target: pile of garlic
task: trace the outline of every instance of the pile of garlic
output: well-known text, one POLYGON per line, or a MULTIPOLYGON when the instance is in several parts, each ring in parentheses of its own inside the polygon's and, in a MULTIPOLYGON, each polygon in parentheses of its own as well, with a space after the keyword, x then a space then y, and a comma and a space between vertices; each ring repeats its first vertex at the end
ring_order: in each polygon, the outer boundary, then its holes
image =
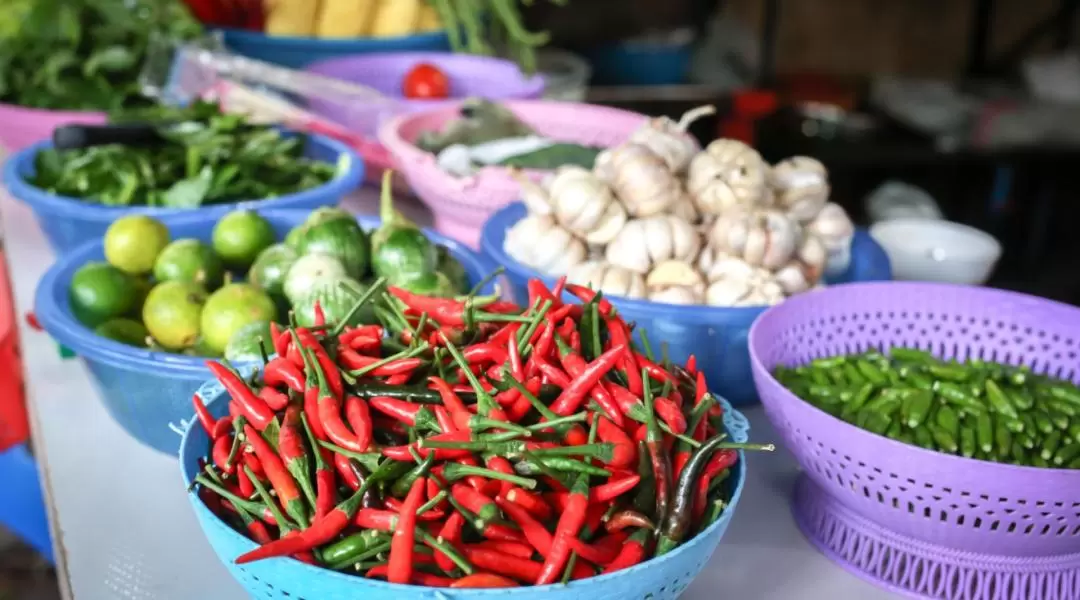
POLYGON ((687 113, 677 122, 665 117, 652 119, 633 134, 627 142, 602 152, 592 170, 562 166, 539 184, 518 177, 528 215, 507 231, 504 249, 513 259, 548 276, 566 275, 569 281, 602 290, 605 294, 675 304, 701 304, 730 307, 777 304, 786 297, 816 287, 825 273, 841 272, 848 267, 854 225, 842 207, 828 201, 830 190, 826 168, 817 160, 799 155, 770 166, 754 148, 734 139, 717 139, 702 150, 686 130, 690 123, 714 109, 705 106, 687 113))

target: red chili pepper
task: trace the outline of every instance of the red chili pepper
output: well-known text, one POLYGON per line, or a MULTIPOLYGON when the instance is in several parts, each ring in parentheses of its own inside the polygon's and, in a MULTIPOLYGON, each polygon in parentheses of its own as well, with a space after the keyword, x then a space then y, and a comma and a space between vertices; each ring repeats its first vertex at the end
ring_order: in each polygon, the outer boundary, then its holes
POLYGON ((587 477, 579 476, 572 485, 570 495, 565 509, 559 519, 550 551, 546 554, 543 566, 534 581, 538 585, 544 585, 554 583, 561 574, 569 558, 572 548, 570 542, 570 538, 576 538, 585 521, 588 504, 589 489, 587 477))
POLYGON ((605 417, 600 416, 598 425, 597 433, 600 440, 607 443, 613 444, 612 460, 608 462, 609 466, 620 468, 632 467, 637 464, 637 447, 634 441, 626 434, 624 430, 605 417))
POLYGON ((479 547, 488 549, 525 559, 531 559, 534 553, 534 548, 527 544, 516 542, 489 540, 485 540, 472 544, 473 547, 479 547))
MULTIPOLYGON (((685 417, 680 409, 670 400, 666 398, 654 398, 654 410, 673 432, 680 434, 685 432, 687 425, 685 417)), ((611 394, 619 410, 625 415, 629 417, 638 413, 644 414, 644 404, 626 388, 612 382, 608 382, 607 389, 611 394)))
POLYGON ((646 555, 646 545, 648 544, 650 534, 648 529, 639 529, 632 534, 623 544, 618 554, 603 570, 605 574, 615 572, 632 567, 642 562, 646 555))
POLYGON ((321 306, 321 303, 316 299, 313 306, 313 324, 317 327, 321 327, 326 325, 326 321, 325 314, 321 306))
POLYGON ((507 515, 521 530, 527 541, 536 551, 545 557, 550 551, 553 539, 551 533, 523 507, 507 499, 500 498, 496 500, 498 504, 507 515))
POLYGON ((477 567, 524 582, 531 582, 537 580, 544 565, 538 562, 509 555, 481 547, 465 545, 462 550, 468 560, 477 567))
POLYGON ((572 334, 576 332, 578 325, 576 321, 571 318, 566 318, 562 323, 557 330, 559 337, 569 343, 572 334))
POLYGON ((276 411, 284 410, 289 402, 288 395, 270 386, 266 386, 259 390, 258 395, 267 405, 271 410, 276 411))
POLYGON ((345 417, 349 425, 356 437, 358 446, 365 448, 365 452, 370 447, 373 437, 373 422, 367 402, 357 396, 349 395, 345 401, 345 417))
POLYGON ((403 302, 406 306, 419 314, 426 313, 434 320, 444 327, 462 327, 466 324, 464 317, 464 304, 452 299, 429 297, 417 295, 395 286, 389 286, 388 291, 394 296, 403 302))
MULTIPOLYGON (((251 425, 245 425, 244 430, 246 441, 253 449, 279 499, 284 505, 286 512, 298 522, 303 524, 307 519, 307 510, 301 498, 296 482, 274 450, 251 425)), ((286 554, 294 554, 297 550, 286 554)))
POLYGON ((639 353, 635 352, 634 356, 640 370, 644 368, 650 377, 661 383, 665 383, 669 382, 676 386, 678 382, 675 379, 673 375, 663 368, 639 353))
POLYGON ((428 378, 431 387, 439 393, 444 406, 453 414, 459 412, 468 412, 465 404, 447 382, 441 378, 432 376, 428 378))
POLYGON ((476 573, 460 578, 450 585, 451 588, 489 589, 519 587, 519 584, 512 579, 491 573, 476 573))
POLYGON ((571 379, 569 375, 553 364, 545 360, 535 356, 531 362, 536 368, 548 381, 551 384, 564 389, 570 385, 571 379))
POLYGON ((265 524, 252 518, 245 512, 240 512, 241 518, 252 540, 259 544, 265 544, 270 543, 272 539, 265 524))
POLYGON ((309 350, 305 355, 309 376, 313 373, 316 379, 318 419, 321 423, 326 436, 335 444, 350 451, 361 453, 366 451, 371 438, 362 441, 361 436, 351 431, 342 419, 342 408, 339 399, 328 386, 324 371, 320 364, 312 360, 312 354, 309 350))
POLYGON ((541 496, 533 492, 520 488, 512 488, 506 495, 507 500, 522 507, 537 519, 544 520, 548 519, 552 513, 552 508, 541 496))
POLYGON ((211 433, 211 439, 215 440, 226 435, 234 429, 233 424, 235 419, 231 416, 225 416, 215 422, 213 431, 211 433))
POLYGON ((569 542, 573 550, 583 559, 601 566, 609 564, 618 556, 622 545, 628 537, 624 532, 614 532, 603 537, 591 544, 584 542, 577 538, 570 538, 569 542))
MULTIPOLYGON (((317 495, 313 488, 310 476, 311 468, 311 462, 304 444, 304 438, 301 411, 300 407, 294 405, 286 409, 279 431, 277 443, 278 451, 288 471, 295 479, 309 502, 316 504, 317 495)), ((318 447, 314 445, 316 452, 318 447)), ((321 516, 316 510, 317 516, 321 516)))
POLYGON ((212 416, 199 395, 195 393, 192 398, 192 401, 197 418, 208 435, 213 439, 215 438, 214 433, 216 426, 216 419, 212 416))
POLYGON ((472 345, 462 349, 462 355, 470 365, 488 363, 492 363, 500 365, 508 361, 508 351, 494 344, 488 343, 481 343, 472 345))
POLYGON ((287 331, 282 331, 276 322, 272 322, 269 324, 270 336, 270 342, 272 345, 275 353, 280 357, 284 358, 286 355, 287 347, 289 339, 287 331))
POLYGON ((411 427, 419 427, 431 429, 438 429, 438 424, 433 413, 426 405, 414 403, 389 397, 378 396, 370 399, 370 404, 375 410, 411 427))
POLYGON ((396 525, 391 543, 388 570, 388 581, 392 583, 408 584, 411 578, 413 565, 413 553, 415 542, 416 514, 423 502, 426 485, 426 479, 421 477, 413 482, 406 498, 399 513, 399 519, 396 525))
POLYGON ((452 486, 451 490, 451 494, 453 498, 469 511, 476 515, 479 519, 485 523, 491 523, 498 519, 499 515, 499 510, 494 500, 488 496, 476 490, 470 486, 457 483, 452 486))
POLYGON ((305 387, 304 377, 300 370, 283 356, 279 356, 267 363, 263 370, 263 380, 266 385, 276 387, 283 385, 299 393, 303 392, 305 387))
POLYGON ((437 588, 450 588, 456 580, 448 577, 433 574, 420 571, 412 572, 411 583, 415 585, 437 588))
POLYGON ((397 512, 383 509, 364 508, 357 511, 353 520, 354 524, 363 529, 373 529, 387 532, 392 531, 396 522, 398 516, 397 512))
MULTIPOLYGON (((486 467, 498 472, 509 475, 516 475, 513 466, 505 457, 493 455, 486 460, 486 467)), ((497 489, 491 495, 499 495, 507 493, 516 486, 508 481, 492 480, 493 486, 497 489)))
MULTIPOLYGON (((602 354, 577 373, 571 373, 574 378, 550 406, 551 410, 557 414, 564 416, 570 415, 577 411, 588 393, 599 384, 604 376, 615 366, 628 348, 624 345, 613 347, 602 354)), ((612 401, 609 406, 600 405, 605 411, 615 413, 610 415, 617 425, 622 416, 618 411, 618 406, 612 401)), ((594 397, 600 403, 600 398, 594 397)))
POLYGON ((433 406, 431 409, 435 416, 435 418, 441 432, 447 433, 457 431, 458 429, 450 413, 445 406, 433 406))
POLYGON ((706 465, 699 480, 695 483, 694 494, 694 502, 692 510, 692 517, 699 521, 704 514, 708 506, 708 490, 713 479, 723 471, 734 466, 738 459, 738 452, 732 449, 724 449, 714 454, 706 465))
POLYGON ((250 453, 242 453, 240 456, 243 462, 252 472, 259 481, 266 481, 267 477, 264 469, 256 456, 250 453))
MULTIPOLYGON (((459 545, 465 520, 463 515, 459 512, 454 511, 450 515, 438 533, 438 538, 455 548, 459 545)), ((435 550, 434 555, 436 563, 444 572, 451 572, 457 567, 452 560, 441 551, 435 550)))
POLYGON ((382 338, 384 334, 382 326, 375 324, 370 324, 353 327, 349 327, 338 336, 339 343, 346 346, 352 347, 353 342, 357 339, 368 338, 377 340, 382 338))
MULTIPOLYGON (((597 297, 597 292, 591 289, 580 285, 567 283, 566 290, 575 296, 584 303, 592 302, 597 297)), ((604 298, 600 298, 596 304, 601 315, 605 317, 612 314, 614 308, 610 302, 604 298)))
POLYGON ((530 279, 527 283, 528 299, 527 306, 538 306, 540 302, 549 301, 552 308, 557 308, 562 302, 548 290, 541 280, 537 279, 530 279))
POLYGON ((217 380, 222 384, 229 395, 238 405, 242 413, 257 431, 263 431, 275 417, 274 413, 267 405, 265 401, 255 394, 244 380, 238 374, 222 364, 212 361, 207 361, 206 365, 217 380))
POLYGON ((309 330, 303 329, 297 329, 296 332, 299 340, 302 345, 312 351, 323 372, 330 390, 336 398, 342 397, 343 389, 343 383, 341 378, 341 374, 333 360, 329 356, 326 351, 315 337, 309 330))
POLYGON ((235 463, 230 463, 229 458, 232 445, 232 440, 227 436, 222 436, 215 439, 212 447, 211 456, 214 463, 222 472, 230 475, 234 473, 236 469, 235 463))
POLYGON ((355 491, 360 488, 361 483, 360 479, 349 462, 349 458, 342 454, 332 453, 332 456, 335 469, 342 480, 351 490, 355 491))
POLYGON ((607 503, 624 494, 632 490, 637 486, 641 479, 639 475, 634 474, 618 479, 612 478, 606 483, 595 486, 590 490, 589 499, 590 503, 607 503))
POLYGON ((656 529, 656 526, 651 519, 639 512, 632 510, 625 510, 614 513, 605 524, 605 528, 608 532, 619 531, 630 528, 645 528, 651 531, 656 529))
POLYGON ((655 409, 657 414, 668 426, 673 432, 680 435, 686 432, 687 424, 686 418, 682 411, 676 403, 669 398, 655 398, 655 409))

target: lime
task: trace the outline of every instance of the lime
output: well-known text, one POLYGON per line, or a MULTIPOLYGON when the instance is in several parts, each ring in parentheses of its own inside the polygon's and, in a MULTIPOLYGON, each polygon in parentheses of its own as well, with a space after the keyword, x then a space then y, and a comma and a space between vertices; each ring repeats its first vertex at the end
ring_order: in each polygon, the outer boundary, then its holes
POLYGON ((247 324, 235 332, 226 346, 224 352, 224 357, 231 362, 241 362, 261 360, 264 351, 267 356, 274 353, 269 321, 260 321, 247 324))
POLYGON ((191 347, 198 341, 200 318, 206 299, 206 292, 202 286, 193 282, 167 281, 158 284, 152 289, 145 302, 142 309, 143 322, 155 341, 166 349, 176 351, 191 347))
POLYGON ((273 296, 282 296, 283 288, 285 277, 292 265, 297 261, 298 255, 294 249, 284 244, 274 244, 261 252, 249 271, 247 278, 248 282, 258 286, 273 296))
POLYGON ((231 268, 246 269, 252 264, 260 253, 275 242, 275 234, 269 222, 255 212, 248 210, 238 210, 225 215, 215 226, 212 233, 212 245, 214 250, 231 268))
POLYGON ((109 263, 129 274, 138 275, 150 273, 158 255, 169 242, 169 232, 161 222, 151 217, 143 215, 129 215, 116 220, 109 226, 104 237, 104 249, 106 258, 109 263))
POLYGON ((201 329, 207 346, 219 353, 223 353, 233 335, 248 324, 276 319, 277 308, 274 302, 265 291, 251 284, 245 283, 232 283, 226 285, 212 294, 207 301, 201 317, 201 329))
POLYGON ((197 239, 183 238, 172 242, 165 247, 157 258, 153 270, 154 277, 160 282, 176 280, 198 283, 209 289, 215 289, 221 285, 224 275, 224 269, 221 259, 209 246, 197 239))
POLYGON ((149 333, 143 324, 132 319, 124 318, 117 318, 104 322, 95 329, 95 333, 100 336, 108 338, 121 343, 136 347, 143 348, 147 348, 147 340, 149 333))
POLYGON ((200 336, 192 346, 182 351, 181 353, 188 356, 199 357, 219 358, 223 355, 214 349, 209 347, 206 343, 204 338, 200 336))
POLYGON ((78 320, 89 327, 94 327, 110 319, 125 315, 136 308, 140 295, 136 278, 105 262, 92 262, 84 265, 78 269, 72 278, 69 290, 69 300, 72 312, 78 320))

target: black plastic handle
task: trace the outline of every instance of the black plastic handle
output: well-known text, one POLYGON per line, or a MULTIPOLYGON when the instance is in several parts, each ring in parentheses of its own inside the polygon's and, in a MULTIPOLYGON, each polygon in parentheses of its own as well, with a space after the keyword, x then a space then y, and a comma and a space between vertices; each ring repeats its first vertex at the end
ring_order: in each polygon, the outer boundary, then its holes
POLYGON ((129 146, 147 145, 161 142, 162 138, 157 131, 161 124, 137 123, 126 123, 122 124, 98 125, 66 125, 56 128, 53 133, 53 144, 57 150, 71 150, 109 144, 117 144, 129 146))

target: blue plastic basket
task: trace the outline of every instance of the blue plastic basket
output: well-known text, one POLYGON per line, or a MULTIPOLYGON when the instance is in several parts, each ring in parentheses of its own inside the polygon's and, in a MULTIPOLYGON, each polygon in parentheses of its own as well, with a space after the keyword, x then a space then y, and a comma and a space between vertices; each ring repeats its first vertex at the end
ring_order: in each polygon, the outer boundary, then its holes
MULTIPOLYGON (((718 307, 670 305, 647 301, 618 298, 610 298, 624 317, 647 331, 650 341, 667 343, 672 360, 682 363, 692 354, 696 356, 699 367, 705 374, 711 388, 737 406, 755 402, 757 395, 752 379, 747 339, 751 324, 767 307, 722 308, 718 307)), ((511 258, 503 249, 506 231, 526 214, 523 204, 515 203, 495 212, 483 226, 480 244, 481 253, 495 264, 505 266, 515 300, 520 301, 527 297, 526 282, 541 275, 511 258)), ((851 266, 843 275, 827 283, 891 280, 891 271, 886 252, 863 230, 857 230, 853 241, 851 266)), ((541 277, 551 286, 555 279, 541 277)))
MULTIPOLYGON (((69 283, 76 270, 88 261, 104 260, 103 244, 99 241, 83 245, 62 258, 47 272, 38 285, 34 309, 39 322, 54 339, 81 357, 91 371, 106 409, 120 426, 141 443, 168 454, 175 455, 178 439, 170 424, 178 424, 192 413, 191 394, 210 377, 204 359, 136 348, 97 335, 78 321, 70 311, 68 296, 69 283)), ((446 247, 465 269, 470 280, 476 282, 490 272, 489 264, 460 243, 430 231, 424 231, 430 239, 446 247)), ((310 212, 304 210, 269 210, 258 212, 268 219, 280 238, 304 220, 310 212)), ((189 236, 209 242, 213 223, 202 220, 190 220, 169 226, 173 240, 189 236)), ((357 221, 366 229, 377 227, 380 220, 371 216, 360 216, 357 221)), ((495 287, 488 286, 486 293, 491 293, 495 287)))
POLYGON ((210 205, 196 209, 182 209, 151 207, 112 207, 89 203, 76 198, 54 195, 29 183, 27 179, 35 173, 35 157, 39 151, 53 147, 50 141, 41 141, 9 157, 3 168, 3 182, 13 196, 31 207, 51 246, 59 253, 64 253, 87 241, 101 239, 110 224, 121 216, 133 213, 148 214, 168 224, 177 219, 197 218, 211 225, 224 215, 238 208, 281 209, 310 209, 337 204, 343 196, 353 191, 363 179, 364 163, 358 154, 345 144, 324 136, 310 135, 307 143, 306 156, 338 165, 337 176, 322 186, 275 198, 246 200, 232 203, 210 205))
POLYGON ((326 39, 310 37, 276 37, 257 32, 232 29, 223 29, 224 44, 234 52, 244 56, 293 68, 302 68, 316 61, 350 55, 376 53, 420 51, 450 51, 450 45, 446 32, 432 32, 398 37, 376 38, 326 39))
MULTIPOLYGON (((709 560, 731 521, 745 484, 745 457, 740 450, 740 459, 734 473, 735 486, 729 506, 714 524, 671 553, 619 572, 560 585, 487 590, 443 589, 391 584, 318 568, 290 559, 272 559, 237 566, 233 559, 257 547, 255 543, 238 533, 212 513, 193 492, 189 494, 196 516, 213 549, 231 573, 254 598, 316 600, 472 600, 500 598, 511 593, 516 600, 674 600, 687 588, 709 560)), ((199 469, 198 461, 209 451, 209 440, 203 428, 193 423, 183 437, 180 447, 180 459, 185 487, 190 487, 199 469)), ((725 427, 733 441, 744 442, 748 439, 749 422, 722 399, 725 427)), ((215 416, 225 415, 227 398, 217 381, 210 381, 200 388, 199 393, 215 416)))
POLYGON ((4 481, 0 497, 0 525, 12 532, 52 562, 53 556, 48 525, 36 463, 25 445, 20 444, 0 452, 0 481, 4 481))

